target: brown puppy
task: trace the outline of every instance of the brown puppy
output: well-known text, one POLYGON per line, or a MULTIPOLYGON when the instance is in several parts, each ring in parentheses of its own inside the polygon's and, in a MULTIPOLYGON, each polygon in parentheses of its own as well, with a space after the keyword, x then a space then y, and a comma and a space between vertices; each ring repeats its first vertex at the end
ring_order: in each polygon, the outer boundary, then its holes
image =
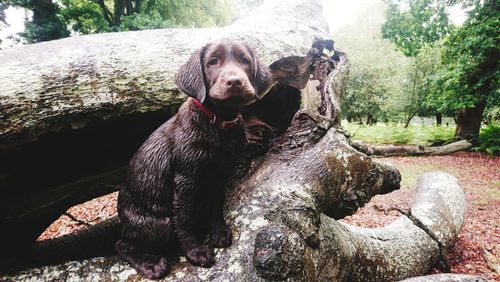
POLYGON ((270 73, 257 59, 253 50, 243 43, 229 40, 222 40, 208 44, 193 54, 176 76, 176 83, 180 89, 191 97, 180 108, 178 113, 156 130, 144 143, 130 161, 127 179, 118 196, 118 211, 122 226, 121 240, 116 243, 116 249, 120 256, 148 278, 160 278, 168 274, 169 268, 166 257, 171 242, 177 240, 188 261, 195 265, 208 267, 214 264, 213 247, 226 247, 231 245, 232 235, 223 218, 223 209, 226 185, 235 167, 235 161, 246 146, 245 132, 239 113, 272 83, 270 73), (203 243, 208 236, 209 244, 203 243))

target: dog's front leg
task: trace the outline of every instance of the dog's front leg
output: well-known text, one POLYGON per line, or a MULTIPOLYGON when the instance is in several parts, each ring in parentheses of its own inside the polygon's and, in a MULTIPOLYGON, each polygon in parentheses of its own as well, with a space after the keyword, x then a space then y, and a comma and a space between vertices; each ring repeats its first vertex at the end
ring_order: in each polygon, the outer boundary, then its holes
POLYGON ((217 248, 222 248, 229 247, 232 243, 232 234, 231 229, 227 225, 224 219, 223 213, 225 196, 225 191, 219 191, 222 193, 217 193, 216 197, 213 199, 210 211, 210 222, 211 226, 210 237, 210 246, 217 248))
POLYGON ((184 175, 178 174, 175 178, 175 182, 176 186, 174 196, 173 206, 174 212, 174 218, 176 233, 179 243, 189 262, 195 265, 206 267, 212 266, 215 262, 215 257, 213 251, 209 246, 202 244, 202 240, 199 228, 201 224, 199 221, 201 215, 196 215, 197 207, 196 208, 198 198, 199 186, 196 182, 196 177, 192 175, 184 175))

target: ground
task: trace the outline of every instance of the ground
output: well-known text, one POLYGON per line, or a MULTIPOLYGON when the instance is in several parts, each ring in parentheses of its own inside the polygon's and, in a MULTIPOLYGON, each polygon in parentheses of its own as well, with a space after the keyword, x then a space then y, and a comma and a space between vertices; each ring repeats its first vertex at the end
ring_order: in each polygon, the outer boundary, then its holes
MULTIPOLYGON (((450 155, 444 156, 412 157, 400 157, 380 158, 379 160, 393 164, 402 172, 402 184, 400 190, 389 194, 374 197, 372 201, 354 215, 343 220, 354 225, 365 227, 376 227, 385 225, 400 216, 395 211, 386 216, 383 212, 375 211, 374 206, 397 205, 404 208, 410 206, 415 190, 415 186, 418 176, 427 171, 440 170, 456 175, 464 187, 468 204, 468 210, 464 225, 456 243, 448 256, 453 273, 479 274, 492 281, 500 281, 500 273, 493 271, 494 263, 489 267, 487 261, 488 254, 493 254, 489 260, 496 260, 496 267, 499 268, 500 246, 500 157, 492 157, 482 153, 461 152, 450 155)), ((68 212, 79 219, 94 224, 116 214, 116 193, 108 195, 71 208, 68 212)), ((64 215, 56 221, 40 236, 39 240, 57 237, 85 226, 64 215)), ((437 268, 432 272, 439 272, 437 268)))
POLYGON ((498 261, 500 254, 500 157, 491 157, 481 153, 461 152, 450 155, 444 156, 412 157, 392 157, 378 159, 396 166, 402 174, 401 189, 386 195, 375 196, 372 201, 354 215, 343 220, 351 224, 364 227, 377 227, 385 225, 397 218, 399 214, 393 210, 387 217, 383 212, 375 211, 374 206, 395 205, 405 208, 410 207, 415 191, 415 186, 418 176, 427 171, 438 170, 444 171, 456 176, 464 187, 468 204, 468 209, 464 225, 456 243, 448 256, 453 273, 479 274, 484 276, 488 279, 500 281, 500 275, 488 267, 485 257, 484 250, 495 255, 498 261))

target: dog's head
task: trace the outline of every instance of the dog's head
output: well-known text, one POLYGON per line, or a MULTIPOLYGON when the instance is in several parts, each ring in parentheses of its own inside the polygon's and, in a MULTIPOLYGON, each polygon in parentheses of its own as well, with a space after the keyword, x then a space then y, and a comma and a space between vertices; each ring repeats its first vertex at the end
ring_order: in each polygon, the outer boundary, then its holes
POLYGON ((272 81, 271 75, 267 68, 260 63, 256 56, 254 51, 246 44, 242 42, 225 39, 213 42, 206 45, 192 55, 188 62, 181 67, 176 77, 176 83, 179 88, 188 95, 197 99, 201 102, 204 102, 208 95, 210 101, 216 105, 234 108, 240 108, 250 104, 257 100, 258 96, 268 88, 272 81))

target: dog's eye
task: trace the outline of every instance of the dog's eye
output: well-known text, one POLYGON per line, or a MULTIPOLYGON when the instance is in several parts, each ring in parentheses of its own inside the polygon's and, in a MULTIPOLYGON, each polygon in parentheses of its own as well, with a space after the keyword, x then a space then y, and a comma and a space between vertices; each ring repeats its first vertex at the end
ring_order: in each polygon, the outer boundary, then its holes
POLYGON ((244 57, 243 56, 240 60, 241 63, 247 65, 251 64, 250 63, 250 61, 244 57))
POLYGON ((208 61, 208 65, 216 65, 218 62, 217 58, 212 58, 208 61))

